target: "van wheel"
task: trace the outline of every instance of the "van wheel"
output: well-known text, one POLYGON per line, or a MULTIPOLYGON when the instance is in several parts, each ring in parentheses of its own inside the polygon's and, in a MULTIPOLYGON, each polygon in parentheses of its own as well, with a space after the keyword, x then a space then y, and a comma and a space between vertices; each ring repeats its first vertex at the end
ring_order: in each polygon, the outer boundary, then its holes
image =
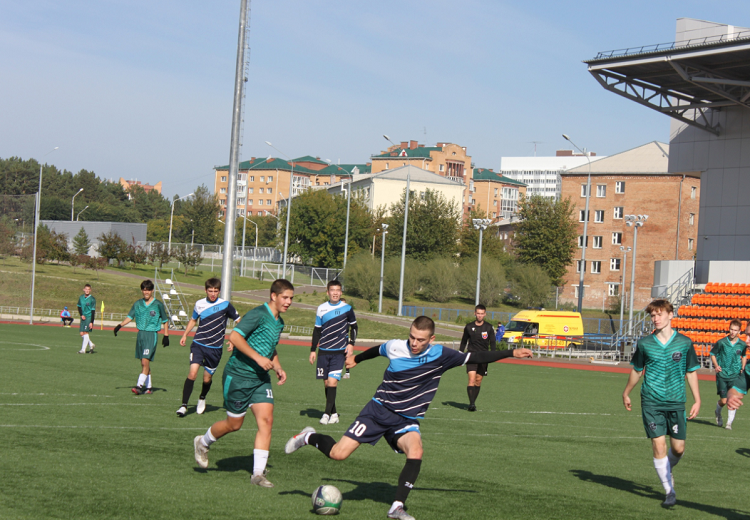
POLYGON ((577 347, 577 344, 573 343, 569 343, 567 348, 574 349, 577 347))

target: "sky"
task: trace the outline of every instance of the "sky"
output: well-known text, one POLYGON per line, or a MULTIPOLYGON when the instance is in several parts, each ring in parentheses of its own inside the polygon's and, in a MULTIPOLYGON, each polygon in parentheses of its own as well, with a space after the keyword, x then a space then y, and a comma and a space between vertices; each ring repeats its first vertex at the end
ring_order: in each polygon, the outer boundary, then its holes
MULTIPOLYGON (((464 145, 477 167, 498 169, 503 156, 550 155, 570 147, 560 134, 567 133, 579 147, 607 156, 655 140, 669 142, 669 118, 602 89, 581 62, 600 51, 674 41, 676 19, 684 16, 750 28, 750 3, 737 1, 697 0, 626 1, 622 2, 537 0, 532 2, 485 0, 443 1, 251 0, 249 52, 241 158, 283 156, 265 144, 267 140, 289 157, 310 155, 343 163, 363 163, 389 146, 383 133, 396 142, 414 140, 429 146, 442 141, 464 145)), ((240 7, 240 1, 216 0, 100 0, 34 1, 0 0, 0 157, 36 158, 73 172, 86 168, 104 179, 134 179, 153 184, 162 180, 164 195, 186 194, 202 183, 213 188, 213 166, 228 164, 240 7)))

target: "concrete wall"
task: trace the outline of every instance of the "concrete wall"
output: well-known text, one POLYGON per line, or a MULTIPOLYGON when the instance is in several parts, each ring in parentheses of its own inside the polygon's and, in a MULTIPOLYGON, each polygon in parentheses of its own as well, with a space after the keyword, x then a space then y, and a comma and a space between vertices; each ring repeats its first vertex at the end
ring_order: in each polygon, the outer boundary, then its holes
POLYGON ((750 283, 750 261, 714 261, 710 263, 708 271, 708 282, 721 283, 750 283))
POLYGON ((69 249, 73 248, 73 238, 83 227, 92 245, 89 251, 89 255, 93 256, 97 256, 98 237, 103 233, 108 233, 112 230, 129 244, 145 242, 147 234, 147 224, 137 223, 107 222, 98 222, 80 221, 76 222, 64 221, 40 220, 41 224, 46 225, 49 229, 58 233, 67 233, 69 249))

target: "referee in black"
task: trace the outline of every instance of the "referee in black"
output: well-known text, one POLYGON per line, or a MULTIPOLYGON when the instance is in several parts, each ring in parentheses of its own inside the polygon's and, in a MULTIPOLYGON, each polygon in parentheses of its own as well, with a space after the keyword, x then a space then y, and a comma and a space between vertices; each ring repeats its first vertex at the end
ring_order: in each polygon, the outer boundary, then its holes
MULTIPOLYGON (((491 350, 496 350, 496 343, 495 332, 492 326, 488 323, 484 321, 486 314, 486 307, 480 304, 475 307, 475 321, 466 325, 464 331, 460 346, 460 351, 465 352, 468 346, 468 352, 481 352, 491 350)), ((467 391, 469 399, 469 404, 468 411, 473 412, 477 410, 475 402, 480 390, 481 381, 487 374, 488 364, 485 363, 481 364, 467 364, 468 382, 467 391)))

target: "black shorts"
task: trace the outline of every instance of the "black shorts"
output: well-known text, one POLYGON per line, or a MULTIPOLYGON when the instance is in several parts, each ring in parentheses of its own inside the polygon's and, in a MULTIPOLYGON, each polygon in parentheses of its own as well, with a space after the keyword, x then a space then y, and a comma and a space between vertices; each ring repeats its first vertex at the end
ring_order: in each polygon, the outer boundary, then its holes
POLYGON ((390 411, 372 399, 362 410, 359 415, 343 435, 361 443, 368 443, 374 446, 382 436, 397 453, 402 453, 397 444, 399 438, 405 433, 414 431, 421 435, 419 427, 419 421, 415 419, 410 419, 390 411))
POLYGON ((472 372, 476 372, 476 374, 483 377, 488 375, 488 366, 487 362, 482 364, 467 364, 466 369, 467 373, 472 372))
POLYGON ((223 348, 211 348, 200 345, 193 342, 190 348, 190 364, 197 364, 202 365, 209 374, 213 375, 219 365, 222 356, 223 348))
POLYGON ((345 362, 345 351, 333 353, 324 353, 324 351, 320 351, 317 360, 316 375, 316 379, 323 379, 334 378, 340 381, 345 362))

